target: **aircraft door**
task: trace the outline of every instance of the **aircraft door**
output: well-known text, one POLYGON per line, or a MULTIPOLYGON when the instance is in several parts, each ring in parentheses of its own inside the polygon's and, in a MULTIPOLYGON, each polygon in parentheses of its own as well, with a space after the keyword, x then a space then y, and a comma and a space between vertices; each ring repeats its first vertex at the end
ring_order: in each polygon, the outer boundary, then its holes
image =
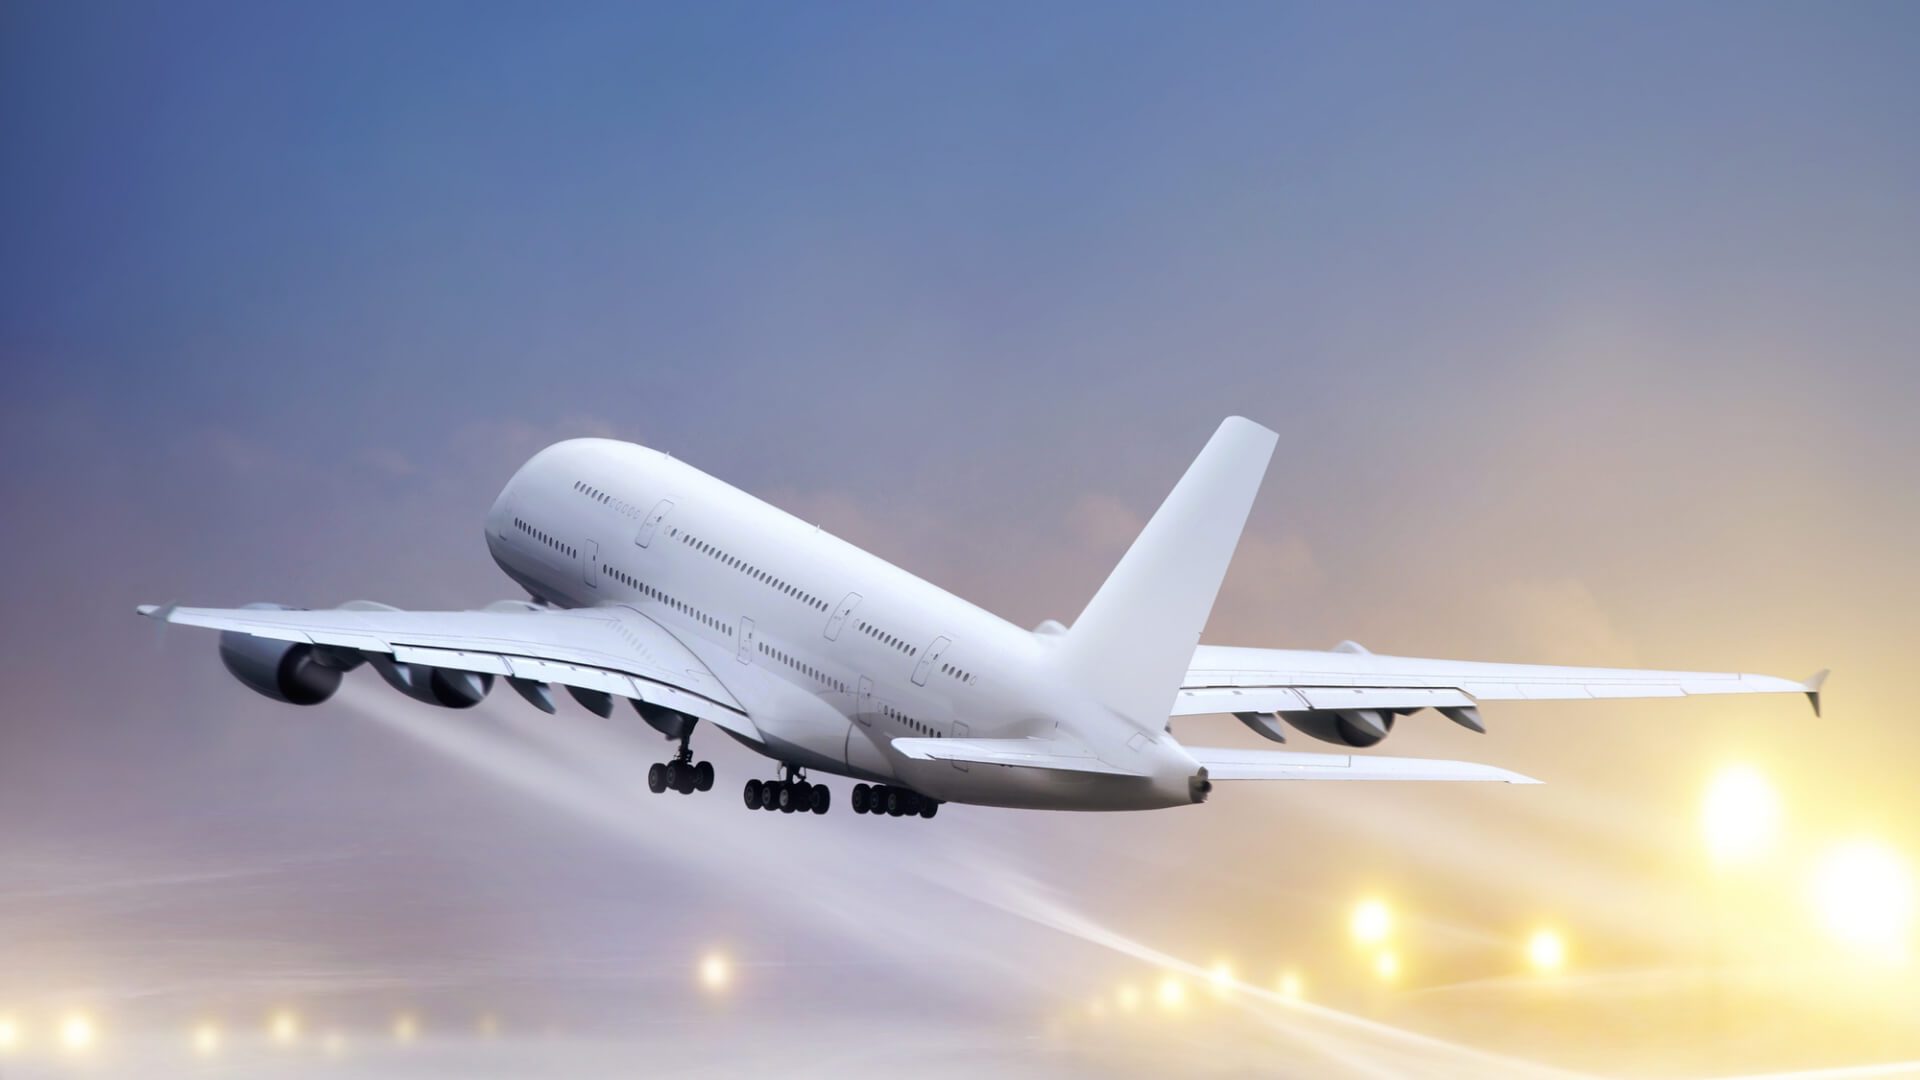
POLYGON ((925 686, 932 668, 939 660, 944 651, 952 644, 951 639, 941 636, 921 652, 919 661, 912 676, 912 682, 919 686, 925 686))
POLYGON ((739 622, 739 642, 737 658, 741 663, 750 663, 752 653, 756 643, 754 622, 750 619, 742 617, 739 622))
POLYGON ((862 598, 858 593, 849 593, 834 610, 823 632, 825 637, 829 640, 836 640, 847 617, 860 602, 862 598))
POLYGON ((634 541, 637 546, 647 548, 659 526, 674 507, 672 500, 662 499, 649 513, 640 528, 634 541))
POLYGON ((600 566, 599 547, 596 541, 587 540, 583 542, 583 577, 586 584, 598 588, 600 566))
POLYGON ((873 701, 873 680, 869 677, 862 675, 858 681, 858 695, 856 707, 856 716, 861 726, 870 726, 873 701))

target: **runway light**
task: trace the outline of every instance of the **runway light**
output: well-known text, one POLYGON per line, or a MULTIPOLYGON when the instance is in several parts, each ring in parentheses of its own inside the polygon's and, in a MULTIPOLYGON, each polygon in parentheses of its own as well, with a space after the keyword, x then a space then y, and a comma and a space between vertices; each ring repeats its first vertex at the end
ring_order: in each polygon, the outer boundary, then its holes
POLYGON ((1708 851, 1715 862, 1723 866, 1749 862, 1765 853, 1773 844, 1779 829, 1781 814, 1780 802, 1774 788, 1762 773, 1747 764, 1723 767, 1710 782, 1702 802, 1701 825, 1708 851))
POLYGON ((62 1020, 59 1030, 59 1038, 62 1046, 67 1050, 78 1053, 88 1051, 94 1044, 97 1037, 97 1029, 91 1018, 83 1014, 75 1013, 69 1015, 62 1020))
POLYGON ((1231 993, 1235 984, 1234 972, 1230 964, 1225 961, 1219 961, 1210 969, 1209 978, 1212 991, 1216 996, 1225 996, 1231 993))
POLYGON ((17 1021, 12 1016, 0 1016, 0 1054, 9 1051, 17 1047, 22 1040, 22 1031, 17 1021))
POLYGON ((1821 925, 1829 937, 1840 944, 1875 956, 1896 961, 1903 959, 1914 912, 1915 892, 1911 870, 1897 852, 1871 840, 1850 841, 1828 852, 1818 863, 1812 885, 1812 896, 1821 925))
POLYGON ((1290 970, 1281 975, 1278 982, 1278 993, 1285 1002, 1296 1003, 1302 1000, 1304 988, 1301 976, 1297 973, 1290 970))
POLYGON ((1535 931, 1528 939, 1526 953, 1529 964, 1537 973, 1550 974, 1560 971, 1565 961, 1565 945, 1561 935, 1550 929, 1543 928, 1535 931))
POLYGON ((290 1010, 283 1009, 275 1012, 269 1019, 268 1031, 270 1039, 275 1043, 281 1045, 290 1045, 298 1040, 300 1032, 299 1016, 290 1010))
POLYGON ((220 1031, 216 1025, 209 1023, 202 1023, 194 1029, 191 1036, 191 1042, 194 1052, 200 1056, 209 1057, 218 1053, 221 1042, 220 1031))
POLYGON ((1382 951, 1375 959, 1374 968, 1375 974, 1384 982, 1395 982, 1400 975, 1400 965, 1396 954, 1391 951, 1382 951))
POLYGON ((1139 989, 1131 984, 1123 984, 1117 991, 1117 1001, 1122 1011, 1130 1013, 1137 1011, 1141 1003, 1141 995, 1139 989))
POLYGON ((1360 902, 1353 913, 1350 926, 1354 940, 1363 945, 1377 945, 1386 940, 1392 931, 1392 915, 1385 903, 1375 898, 1360 902))
POLYGON ((1185 986, 1176 976, 1169 975, 1162 977, 1157 990, 1157 998, 1161 1006, 1168 1011, 1176 1010, 1184 1006, 1186 994, 1185 986))
POLYGON ((412 1043, 417 1037, 419 1033, 419 1020, 409 1012, 396 1015, 392 1024, 392 1034, 395 1041, 403 1044, 412 1043))
POLYGON ((726 989, 731 979, 731 967, 727 957, 718 953, 710 953, 702 959, 699 968, 699 981, 706 990, 717 993, 726 989))

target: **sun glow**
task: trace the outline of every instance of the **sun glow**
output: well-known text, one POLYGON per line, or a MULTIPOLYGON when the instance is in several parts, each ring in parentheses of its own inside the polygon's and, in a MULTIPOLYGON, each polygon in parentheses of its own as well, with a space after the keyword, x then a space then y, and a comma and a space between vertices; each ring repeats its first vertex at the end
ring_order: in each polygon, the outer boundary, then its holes
POLYGON ((1163 1008, 1172 1011, 1181 1008, 1185 1002, 1186 991, 1184 983, 1174 975, 1168 975, 1163 977, 1158 987, 1157 994, 1158 1001, 1163 1008))
POLYGON ((1391 951, 1383 951, 1375 959, 1374 968, 1376 976, 1383 982, 1391 983, 1397 980, 1400 974, 1400 963, 1396 954, 1391 951))
POLYGON ((220 1029, 212 1023, 202 1023, 194 1029, 191 1036, 191 1044, 195 1053, 204 1057, 209 1057, 218 1053, 221 1043, 220 1029))
POLYGON ((1776 790, 1761 772, 1749 765, 1731 765, 1721 769, 1710 782, 1702 801, 1701 828, 1708 851, 1716 863, 1725 866, 1753 862, 1772 848, 1780 828, 1781 806, 1776 790))
POLYGON ((22 1033, 18 1022, 10 1016, 0 1016, 0 1053, 4 1053, 18 1046, 22 1038, 22 1033))
POLYGON ((1289 1003, 1296 1003, 1302 1000, 1304 991, 1303 980, 1297 972, 1287 971, 1280 976, 1278 983, 1278 992, 1282 999, 1289 1003))
POLYGON ((699 980, 702 987, 711 992, 717 993, 726 989, 731 979, 731 965, 724 955, 717 953, 710 953, 702 959, 699 968, 699 980))
POLYGON ((1526 952, 1529 965, 1538 973, 1551 974, 1559 972, 1565 964, 1565 944, 1563 939, 1555 930, 1543 928, 1535 931, 1528 939, 1526 952))
POLYGON ((84 1052, 93 1046, 97 1037, 97 1028, 92 1019, 85 1014, 73 1013, 64 1018, 59 1028, 59 1036, 62 1047, 73 1052, 84 1052))

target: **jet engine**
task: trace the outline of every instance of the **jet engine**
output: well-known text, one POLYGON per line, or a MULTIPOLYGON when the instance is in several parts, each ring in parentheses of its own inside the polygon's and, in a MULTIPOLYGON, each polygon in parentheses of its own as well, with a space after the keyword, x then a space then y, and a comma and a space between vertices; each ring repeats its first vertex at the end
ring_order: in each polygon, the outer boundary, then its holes
POLYGON ((389 685, 410 697, 427 703, 460 710, 476 705, 485 698, 491 689, 493 678, 491 674, 470 672, 398 662, 383 654, 374 654, 370 659, 375 669, 389 685))
MULTIPOLYGON (((297 642, 282 641, 234 631, 221 632, 218 647, 222 663, 240 682, 266 697, 286 703, 305 706, 320 704, 330 698, 339 687, 342 673, 359 665, 363 658, 357 653, 297 642)), ((256 609, 288 610, 283 604, 259 603, 246 605, 256 609)))
POLYGON ((1396 713, 1384 710, 1312 710, 1284 712, 1280 714, 1289 724, 1306 735, 1325 742, 1357 748, 1371 747, 1383 740, 1392 728, 1396 713))

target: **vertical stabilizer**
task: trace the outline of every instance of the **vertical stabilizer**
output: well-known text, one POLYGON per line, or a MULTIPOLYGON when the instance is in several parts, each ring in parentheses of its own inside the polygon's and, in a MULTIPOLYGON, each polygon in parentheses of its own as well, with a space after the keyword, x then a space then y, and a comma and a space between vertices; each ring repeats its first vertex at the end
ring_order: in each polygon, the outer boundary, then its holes
POLYGON ((1059 655, 1071 678, 1114 711, 1153 731, 1164 728, 1278 439, 1275 433, 1242 417, 1225 420, 1064 637, 1059 655))

